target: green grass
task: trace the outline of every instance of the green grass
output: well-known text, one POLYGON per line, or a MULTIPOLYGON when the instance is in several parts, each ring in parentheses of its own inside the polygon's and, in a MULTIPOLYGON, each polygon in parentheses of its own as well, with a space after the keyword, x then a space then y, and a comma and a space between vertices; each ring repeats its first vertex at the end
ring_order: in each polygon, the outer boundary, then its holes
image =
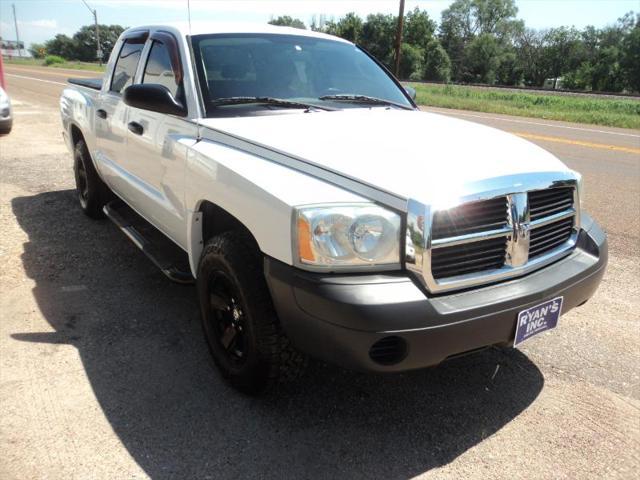
POLYGON ((588 96, 547 94, 543 93, 522 92, 474 87, 447 85, 417 84, 412 83, 417 92, 416 100, 419 105, 511 115, 626 128, 640 129, 640 99, 634 99, 588 96))
POLYGON ((57 63, 46 66, 44 59, 22 58, 16 58, 9 60, 6 57, 3 59, 5 64, 10 65, 40 66, 50 68, 57 68, 68 69, 83 70, 99 72, 104 72, 105 66, 101 66, 97 64, 91 63, 72 61, 65 61, 62 63, 57 63))

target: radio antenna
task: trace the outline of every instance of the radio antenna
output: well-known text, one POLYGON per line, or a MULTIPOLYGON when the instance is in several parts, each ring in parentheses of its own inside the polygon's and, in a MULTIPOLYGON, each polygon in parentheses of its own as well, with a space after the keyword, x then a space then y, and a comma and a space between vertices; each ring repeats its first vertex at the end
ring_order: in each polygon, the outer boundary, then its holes
MULTIPOLYGON (((196 131, 197 129, 196 138, 197 143, 201 140, 200 127, 200 117, 201 115, 198 108, 196 111, 196 131)), ((189 43, 191 43, 192 31, 191 23, 191 19, 190 0, 187 0, 188 18, 188 22, 189 36, 190 38, 189 43)), ((196 86, 196 91, 198 90, 197 86, 198 80, 196 79, 194 83, 196 86)), ((193 51, 191 54, 191 61, 194 62, 193 51)), ((199 106, 201 105, 198 100, 197 105, 199 106)), ((195 69, 191 71, 193 75, 195 69)))
POLYGON ((190 4, 190 0, 187 0, 188 16, 188 21, 189 33, 191 36, 191 19, 190 4))

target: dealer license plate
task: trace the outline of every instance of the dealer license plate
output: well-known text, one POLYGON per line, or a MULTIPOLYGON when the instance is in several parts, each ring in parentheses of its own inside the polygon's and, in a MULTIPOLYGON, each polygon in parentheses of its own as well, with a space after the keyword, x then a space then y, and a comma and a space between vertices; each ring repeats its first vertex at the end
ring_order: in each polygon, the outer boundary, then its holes
POLYGON ((558 322, 562 309, 563 297, 558 297, 518 313, 517 322, 514 344, 516 346, 534 336, 545 331, 555 328, 558 322))

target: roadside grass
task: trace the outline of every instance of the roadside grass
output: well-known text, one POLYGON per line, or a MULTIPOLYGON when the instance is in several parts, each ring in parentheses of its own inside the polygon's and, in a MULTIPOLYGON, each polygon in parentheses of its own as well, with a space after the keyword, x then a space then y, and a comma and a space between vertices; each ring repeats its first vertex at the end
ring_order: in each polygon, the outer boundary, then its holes
POLYGON ((72 61, 64 61, 61 63, 54 63, 49 65, 45 65, 45 59, 23 58, 14 58, 10 60, 5 57, 3 60, 5 64, 10 65, 39 66, 50 68, 56 68, 69 69, 93 71, 100 72, 104 72, 105 66, 101 66, 97 64, 91 63, 72 61))
POLYGON ((484 89, 480 87, 471 87, 452 85, 439 85, 411 83, 417 93, 416 101, 419 105, 538 118, 625 128, 640 129, 640 100, 632 99, 574 95, 563 95, 484 89))

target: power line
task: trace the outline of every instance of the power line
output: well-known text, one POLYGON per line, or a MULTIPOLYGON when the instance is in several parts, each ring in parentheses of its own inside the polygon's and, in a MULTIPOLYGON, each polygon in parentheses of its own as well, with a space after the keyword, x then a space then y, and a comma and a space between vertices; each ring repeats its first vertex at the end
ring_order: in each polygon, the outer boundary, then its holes
POLYGON ((90 7, 88 3, 84 0, 81 0, 90 11, 92 14, 96 11, 90 7))

